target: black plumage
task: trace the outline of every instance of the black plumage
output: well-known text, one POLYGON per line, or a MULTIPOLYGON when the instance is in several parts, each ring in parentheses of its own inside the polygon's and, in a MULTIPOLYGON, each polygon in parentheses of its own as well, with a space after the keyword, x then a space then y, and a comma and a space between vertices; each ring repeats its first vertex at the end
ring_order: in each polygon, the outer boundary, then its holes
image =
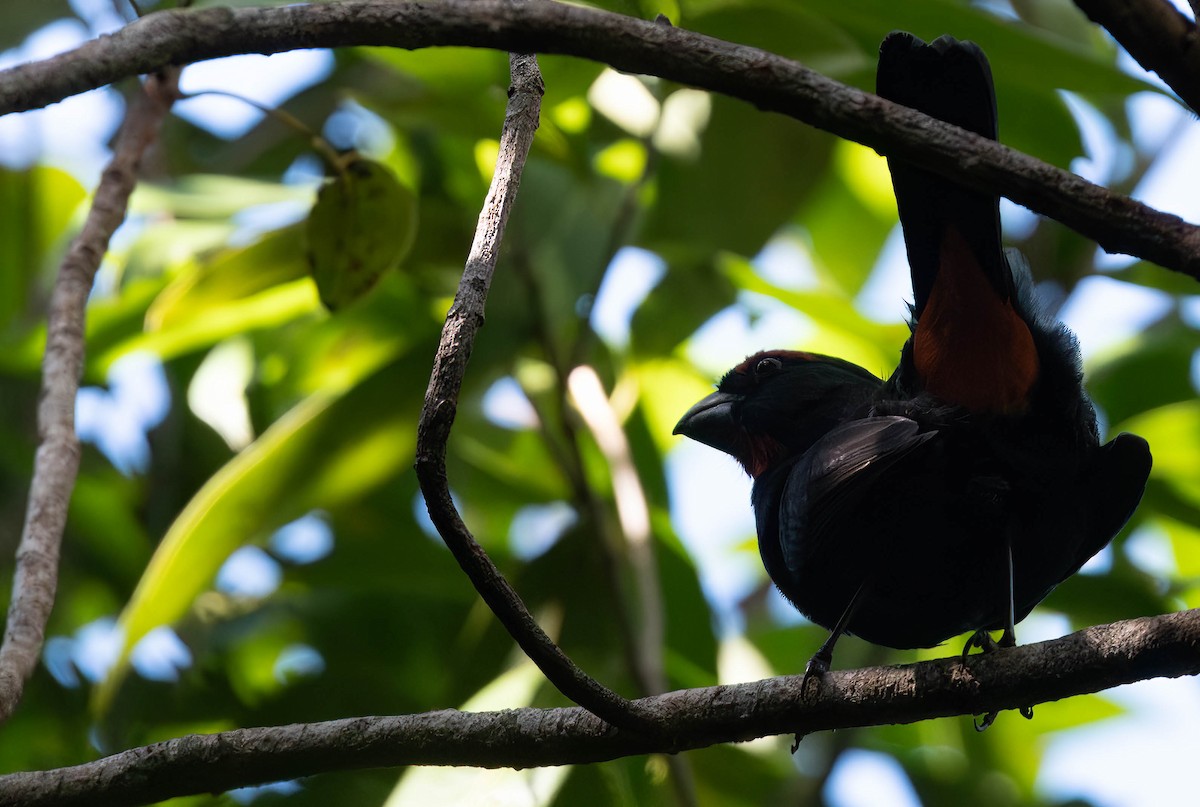
MULTIPOLYGON (((755 479, 752 497, 762 559, 773 582, 803 614, 834 632, 809 666, 817 674, 827 667, 835 639, 844 630, 880 645, 902 648, 933 646, 963 632, 1005 630, 1000 644, 1015 642, 1013 625, 1109 542, 1127 521, 1142 496, 1152 459, 1145 440, 1126 433, 1101 446, 1093 407, 1083 388, 1078 346, 1070 330, 1041 311, 1024 259, 1001 248, 998 199, 897 160, 889 161, 913 279, 912 333, 894 373, 886 381, 837 358, 791 351, 769 351, 752 356, 724 376, 715 392, 684 414, 675 431, 733 455, 755 479)), ((989 65, 979 47, 944 36, 928 45, 908 34, 894 33, 881 46, 877 91, 883 96, 988 137, 996 138, 996 105, 989 65)))

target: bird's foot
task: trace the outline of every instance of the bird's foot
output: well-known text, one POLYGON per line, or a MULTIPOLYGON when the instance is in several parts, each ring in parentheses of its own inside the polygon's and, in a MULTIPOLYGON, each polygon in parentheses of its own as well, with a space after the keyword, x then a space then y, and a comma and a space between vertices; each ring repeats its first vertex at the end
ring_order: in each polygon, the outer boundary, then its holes
POLYGON ((830 668, 832 661, 832 653, 823 647, 811 657, 806 667, 801 686, 802 696, 807 697, 810 681, 815 681, 818 685, 830 668))
MULTIPOLYGON (((975 721, 974 726, 977 732, 983 732, 994 723, 999 713, 998 711, 992 711, 984 715, 979 719, 975 721)), ((1033 706, 1020 707, 1018 711, 1025 719, 1030 720, 1033 718, 1033 706)))
MULTIPOLYGON (((972 648, 978 647, 984 655, 1000 649, 1016 647, 1015 631, 1010 628, 1006 628, 998 641, 992 638, 989 632, 985 630, 978 630, 969 637, 962 652, 962 662, 965 663, 972 648)), ((974 723, 976 731, 983 732, 995 722, 999 712, 993 711, 985 714, 974 723)), ((1019 707, 1019 713, 1027 719, 1033 719, 1033 706, 1019 707)))
POLYGON ((987 713, 980 718, 974 721, 974 727, 977 732, 983 732, 992 725, 1000 712, 993 711, 987 713))
MULTIPOLYGON (((961 656, 964 664, 973 648, 978 648, 985 654, 992 652, 1003 646, 1004 639, 1008 636, 1007 631, 1001 640, 999 644, 992 637, 988 631, 981 629, 973 633, 968 639, 964 646, 961 656)), ((1015 643, 1015 636, 1012 641, 1015 643)))

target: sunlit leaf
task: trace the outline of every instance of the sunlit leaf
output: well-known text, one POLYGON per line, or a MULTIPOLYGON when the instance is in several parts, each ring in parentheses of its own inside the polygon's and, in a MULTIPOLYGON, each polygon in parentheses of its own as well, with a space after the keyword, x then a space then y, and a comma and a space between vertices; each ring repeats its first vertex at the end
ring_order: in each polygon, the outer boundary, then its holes
POLYGON ((0 168, 0 208, 6 212, 0 220, 0 329, 6 327, 30 302, 31 291, 48 257, 48 249, 64 239, 66 229, 84 195, 83 187, 66 172, 56 168, 36 166, 27 170, 17 171, 0 168))
POLYGON ((96 692, 94 708, 103 714, 125 674, 129 649, 152 628, 175 621, 188 610, 196 596, 211 586, 217 570, 236 547, 263 538, 272 530, 312 510, 336 505, 359 496, 385 480, 410 461, 415 435, 412 426, 414 413, 395 406, 395 371, 384 368, 347 390, 318 392, 297 405, 210 479, 168 529, 120 619, 125 642, 122 660, 96 692))
POLYGON ((680 438, 672 435, 673 428, 684 412, 698 400, 712 391, 715 379, 703 378, 689 363, 674 359, 660 359, 640 362, 632 369, 641 391, 641 405, 646 414, 652 436, 656 441, 660 450, 664 452, 677 443, 680 438))
POLYGON ((225 308, 279 285, 305 278, 304 254, 301 246, 302 228, 298 225, 273 232, 248 246, 223 250, 193 269, 185 271, 165 288, 146 313, 146 328, 151 331, 161 331, 202 321, 225 308))
POLYGON ((1088 368, 1086 379, 1088 389, 1113 426, 1154 407, 1190 400, 1197 394, 1191 380, 1193 357, 1200 348, 1200 332, 1187 326, 1177 317, 1172 316, 1144 331, 1121 352, 1098 366, 1088 368))
POLYGON ((1180 495, 1193 503, 1200 503, 1200 402, 1194 399, 1157 408, 1133 417, 1119 425, 1119 429, 1140 435, 1150 443, 1153 455, 1152 479, 1159 479, 1167 483, 1180 495))
POLYGON ((287 203, 304 204, 311 198, 311 186, 283 184, 227 175, 195 174, 182 177, 168 185, 140 183, 130 201, 131 213, 158 213, 165 209, 183 219, 225 219, 252 207, 287 203))

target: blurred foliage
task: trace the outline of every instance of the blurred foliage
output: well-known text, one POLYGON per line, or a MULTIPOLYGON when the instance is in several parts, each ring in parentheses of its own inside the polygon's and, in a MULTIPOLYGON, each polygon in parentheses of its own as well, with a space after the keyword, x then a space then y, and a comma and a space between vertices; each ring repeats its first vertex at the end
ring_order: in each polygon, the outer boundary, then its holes
MULTIPOLYGON (((46 658, 0 745, 0 771, 52 767, 179 734, 360 715, 564 703, 521 658, 426 524, 412 468, 415 425, 437 337, 469 245, 494 158, 508 79, 504 54, 458 49, 407 51, 343 49, 328 78, 290 98, 284 109, 317 131, 336 115, 356 120, 352 145, 391 169, 416 193, 420 221, 404 267, 331 315, 321 305, 306 266, 302 221, 323 179, 310 143, 270 118, 230 142, 172 118, 90 304, 85 384, 110 387, 123 358, 148 350, 162 362, 171 407, 151 429, 144 465, 118 471, 111 455, 88 442, 71 510, 46 658), (310 556, 287 548, 277 529, 313 513, 333 543, 310 556), (233 552, 257 546, 263 589, 216 582, 233 552), (105 676, 87 638, 118 619, 126 636, 105 676), (178 638, 154 665, 138 655, 136 641, 167 625, 178 638)), ((614 501, 613 468, 572 406, 564 385, 575 365, 594 366, 610 393, 646 498, 666 628, 664 663, 668 687, 711 685, 738 668, 762 675, 799 672, 825 632, 776 614, 764 579, 726 614, 705 597, 695 553, 676 535, 664 464, 674 419, 705 390, 726 359, 696 356, 697 335, 718 313, 754 319, 785 307, 804 325, 782 347, 821 350, 886 373, 907 333, 902 322, 877 323, 855 307, 897 225, 886 173, 877 155, 790 120, 654 79, 618 78, 598 64, 546 56, 543 114, 450 441, 449 478, 466 521, 553 636, 594 676, 628 696, 640 694, 627 652, 642 612, 614 501), (655 252, 664 265, 644 299, 631 292, 628 340, 600 338, 589 316, 618 249, 631 244, 655 252), (798 254, 787 277, 761 270, 763 247, 782 243, 798 254), (639 105, 652 110, 647 123, 620 112, 639 105)), ((1068 3, 1013 2, 1010 16, 995 16, 996 2, 866 0, 614 0, 596 5, 775 50, 860 87, 872 86, 876 43, 893 28, 976 39, 993 59, 1005 142, 1062 167, 1084 154, 1080 129, 1058 90, 1070 90, 1108 120, 1120 148, 1135 154, 1124 98, 1148 87, 1118 68, 1115 48, 1068 3)), ((1113 275, 1171 296, 1164 315, 1134 340, 1088 367, 1092 391, 1109 424, 1150 438, 1157 462, 1145 503, 1113 549, 1108 570, 1068 580, 1042 606, 1076 626, 1200 605, 1200 417, 1193 379, 1200 334, 1181 302, 1196 284, 1138 263, 1113 275), (1174 564, 1145 569, 1127 536, 1163 547, 1174 564)), ((793 758, 782 738, 685 754, 701 804, 824 803, 823 784, 847 750, 864 749, 894 758, 924 805, 1050 804, 1035 785, 1047 738, 1119 711, 1101 696, 1039 707, 1034 722, 1003 718, 983 736, 964 718, 808 737, 793 758)), ((33 422, 46 297, 56 263, 81 220, 82 184, 58 166, 35 164, 0 171, 0 476, 0 587, 7 590, 36 438, 33 422)), ((261 804, 429 804, 477 804, 483 790, 546 805, 672 804, 668 762, 655 756, 550 772, 380 771, 325 775, 261 797, 261 804)), ((1096 271, 1094 247, 1053 223, 1040 221, 1015 242, 1063 298, 1096 271)), ((891 652, 848 639, 839 646, 838 666, 909 661, 947 651, 891 652)), ((5 28, 6 46, 70 11, 65 3, 31 4, 5 28)), ((1156 161, 1143 153, 1109 183, 1129 189, 1156 161)), ((752 536, 743 535, 735 552, 758 568, 752 536)), ((179 804, 226 803, 217 796, 178 800, 179 804)))

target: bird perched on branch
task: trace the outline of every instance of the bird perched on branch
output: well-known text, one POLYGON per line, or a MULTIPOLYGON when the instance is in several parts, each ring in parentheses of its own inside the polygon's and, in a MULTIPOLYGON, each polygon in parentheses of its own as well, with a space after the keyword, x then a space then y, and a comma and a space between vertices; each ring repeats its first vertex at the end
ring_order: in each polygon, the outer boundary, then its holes
MULTIPOLYGON (((762 559, 773 582, 802 613, 832 633, 810 662, 805 679, 828 670, 834 644, 844 631, 895 648, 930 647, 964 632, 974 632, 966 647, 994 648, 989 631, 1003 630, 999 646, 1015 645, 1014 624, 1110 541, 1130 517, 1143 493, 1152 460, 1145 440, 1126 433, 1101 446, 1094 409, 1082 387, 1081 361, 1074 334, 1040 309, 1024 257, 1001 247, 998 196, 966 187, 897 159, 888 159, 914 284, 910 335, 895 371, 886 381, 851 363, 818 354, 779 350, 756 353, 723 376, 715 392, 688 410, 674 431, 733 455, 754 479, 752 498, 762 559)), ((989 63, 977 45, 944 36, 929 44, 899 31, 883 40, 877 77, 879 95, 986 137, 997 138, 996 104, 989 63)))

